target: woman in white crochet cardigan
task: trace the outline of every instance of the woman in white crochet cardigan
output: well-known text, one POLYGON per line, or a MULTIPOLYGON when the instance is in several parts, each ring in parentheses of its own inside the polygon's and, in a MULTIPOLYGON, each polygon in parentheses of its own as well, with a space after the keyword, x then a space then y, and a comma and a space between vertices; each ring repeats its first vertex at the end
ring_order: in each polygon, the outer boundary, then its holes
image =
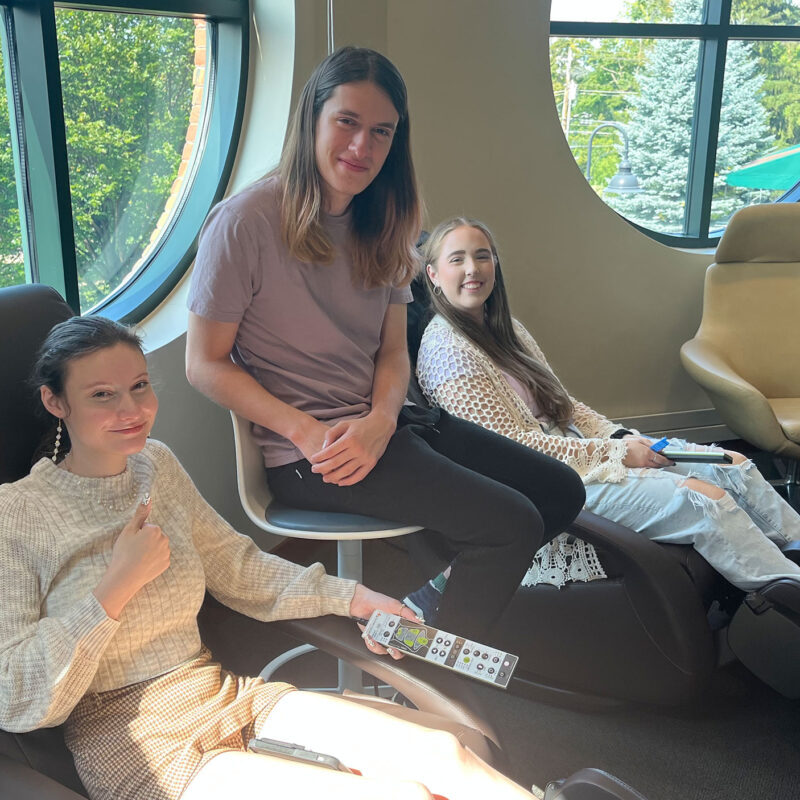
MULTIPOLYGON (((479 221, 457 218, 441 223, 426 240, 425 253, 427 281, 436 315, 424 331, 416 367, 421 388, 432 404, 568 463, 581 475, 586 486, 586 509, 625 525, 659 542, 692 543, 708 562, 735 586, 751 591, 784 576, 800 581, 800 567, 784 556, 779 547, 800 538, 800 517, 767 483, 750 460, 729 450, 731 465, 692 463, 675 464, 650 449, 652 440, 615 424, 566 393, 531 334, 511 315, 495 243, 489 229, 479 221)), ((671 446, 701 450, 713 449, 673 439, 671 446)))

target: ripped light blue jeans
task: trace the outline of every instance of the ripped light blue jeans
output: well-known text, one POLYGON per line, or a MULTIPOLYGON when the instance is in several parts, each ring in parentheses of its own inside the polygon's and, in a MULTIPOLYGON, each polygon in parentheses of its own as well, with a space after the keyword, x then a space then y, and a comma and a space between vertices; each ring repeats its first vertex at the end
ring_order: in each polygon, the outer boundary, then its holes
MULTIPOLYGON (((738 465, 723 465, 696 463, 683 463, 661 469, 629 468, 625 479, 619 483, 593 483, 586 485, 586 509, 631 528, 655 541, 692 545, 715 569, 734 585, 747 591, 759 588, 776 579, 790 577, 800 581, 800 568, 781 553, 779 546, 793 540, 800 540, 800 517, 763 477, 750 460, 738 465), (726 493, 717 501, 685 485, 686 478, 695 478, 723 489, 726 493)), ((684 449, 707 449, 673 438, 669 446, 684 449)))

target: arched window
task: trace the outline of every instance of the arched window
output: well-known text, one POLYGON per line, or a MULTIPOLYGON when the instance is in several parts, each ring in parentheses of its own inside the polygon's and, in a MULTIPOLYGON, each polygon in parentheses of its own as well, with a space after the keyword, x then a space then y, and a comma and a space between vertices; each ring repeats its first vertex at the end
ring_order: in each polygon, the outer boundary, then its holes
POLYGON ((143 318, 170 292, 193 258, 195 240, 208 210, 222 196, 232 164, 244 105, 249 26, 247 0, 162 0, 158 3, 124 0, 99 4, 73 1, 62 7, 46 0, 0 7, 2 15, 2 82, 6 94, 0 101, 0 199, 0 286, 24 282, 44 282, 58 289, 77 312, 96 311, 127 322, 143 318))
POLYGON ((733 212, 746 205, 800 199, 800 0, 552 0, 550 60, 557 112, 573 155, 594 189, 611 207, 656 240, 678 246, 713 246, 733 212))

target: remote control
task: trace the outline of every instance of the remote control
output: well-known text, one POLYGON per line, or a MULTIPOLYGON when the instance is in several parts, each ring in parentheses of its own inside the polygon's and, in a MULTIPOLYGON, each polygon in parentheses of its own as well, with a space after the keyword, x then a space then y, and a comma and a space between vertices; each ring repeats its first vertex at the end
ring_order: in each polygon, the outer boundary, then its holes
POLYGON ((518 662, 518 656, 438 629, 422 623, 417 623, 399 616, 375 610, 367 623, 365 633, 382 646, 394 648, 407 654, 447 668, 498 687, 505 689, 518 662))
POLYGON ((726 453, 721 450, 713 451, 686 451, 669 447, 669 440, 665 437, 656 442, 651 445, 650 449, 660 454, 674 462, 721 463, 732 463, 732 458, 726 453))
POLYGON ((732 463, 732 459, 728 454, 721 451, 685 451, 665 448, 660 451, 661 455, 670 460, 676 462, 719 463, 732 463))

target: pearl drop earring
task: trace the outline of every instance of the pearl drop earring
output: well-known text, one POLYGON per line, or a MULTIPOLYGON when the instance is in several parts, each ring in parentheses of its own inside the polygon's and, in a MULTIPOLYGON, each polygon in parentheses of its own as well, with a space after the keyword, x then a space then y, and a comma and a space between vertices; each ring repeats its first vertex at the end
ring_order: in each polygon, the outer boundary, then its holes
POLYGON ((62 422, 59 418, 59 421, 57 427, 53 453, 52 458, 53 463, 56 463, 60 447, 61 438, 62 432, 62 422))

